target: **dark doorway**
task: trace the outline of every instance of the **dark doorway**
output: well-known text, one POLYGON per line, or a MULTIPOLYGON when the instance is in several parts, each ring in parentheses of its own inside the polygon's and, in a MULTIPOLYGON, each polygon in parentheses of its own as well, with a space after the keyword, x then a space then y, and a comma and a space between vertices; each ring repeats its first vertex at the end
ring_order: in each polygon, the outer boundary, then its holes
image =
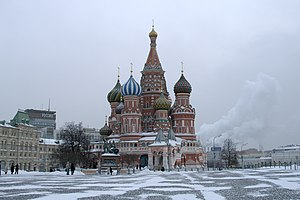
POLYGON ((148 155, 142 155, 140 158, 140 163, 141 167, 145 167, 148 166, 148 155))

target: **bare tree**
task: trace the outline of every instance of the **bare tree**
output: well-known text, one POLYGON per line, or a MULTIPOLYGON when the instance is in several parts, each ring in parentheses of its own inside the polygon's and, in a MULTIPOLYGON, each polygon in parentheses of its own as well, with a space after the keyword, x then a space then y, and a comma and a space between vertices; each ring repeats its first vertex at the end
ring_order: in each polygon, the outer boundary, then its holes
POLYGON ((237 157, 236 146, 231 139, 226 139, 224 142, 222 152, 222 159, 226 161, 226 164, 228 168, 232 167, 237 165, 237 157))
POLYGON ((66 123, 64 127, 60 130, 60 137, 62 141, 59 146, 55 154, 54 159, 56 159, 64 166, 68 162, 81 165, 82 166, 87 166, 90 160, 89 157, 89 151, 88 153, 90 143, 88 137, 84 134, 82 126, 82 123, 76 124, 73 122, 69 122, 71 123, 66 123))

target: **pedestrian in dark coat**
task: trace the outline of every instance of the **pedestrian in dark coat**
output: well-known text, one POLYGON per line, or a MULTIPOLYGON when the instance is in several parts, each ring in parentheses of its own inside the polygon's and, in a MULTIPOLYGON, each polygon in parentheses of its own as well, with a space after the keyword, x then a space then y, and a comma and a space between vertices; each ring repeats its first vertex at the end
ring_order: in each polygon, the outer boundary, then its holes
POLYGON ((69 174, 70 166, 69 162, 67 162, 66 166, 66 170, 68 176, 69 174))
POLYGON ((112 175, 113 170, 112 169, 110 166, 110 174, 112 175))
POLYGON ((73 175, 75 170, 75 167, 73 163, 71 163, 71 168, 70 166, 71 170, 71 175, 73 175))
POLYGON ((12 163, 11 166, 11 174, 15 173, 14 172, 14 163, 12 163))
POLYGON ((15 168, 15 174, 18 174, 18 170, 19 168, 18 163, 15 168))

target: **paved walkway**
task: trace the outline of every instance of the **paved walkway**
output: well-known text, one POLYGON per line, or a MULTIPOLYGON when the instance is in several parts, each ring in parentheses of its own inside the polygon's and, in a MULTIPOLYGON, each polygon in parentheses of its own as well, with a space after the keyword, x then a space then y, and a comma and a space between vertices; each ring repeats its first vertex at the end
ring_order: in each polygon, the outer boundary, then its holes
POLYGON ((190 200, 197 199, 214 199, 212 200, 224 199, 299 199, 300 193, 300 171, 296 171, 280 169, 260 169, 256 170, 214 171, 204 172, 155 172, 143 171, 136 174, 112 176, 104 175, 83 175, 78 172, 73 176, 68 176, 61 172, 47 173, 22 173, 18 175, 2 175, 0 178, 0 199, 10 199, 14 200, 31 199, 57 200, 62 199, 91 199, 95 200, 112 199, 142 199, 153 200, 176 199, 181 200, 186 199, 190 200))

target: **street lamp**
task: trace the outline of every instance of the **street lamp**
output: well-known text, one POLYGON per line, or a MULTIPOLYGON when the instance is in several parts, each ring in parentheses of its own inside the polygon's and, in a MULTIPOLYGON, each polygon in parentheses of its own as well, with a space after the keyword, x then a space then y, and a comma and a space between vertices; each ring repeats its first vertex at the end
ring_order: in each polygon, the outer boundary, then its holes
POLYGON ((241 146, 241 152, 239 153, 241 153, 242 167, 243 169, 244 167, 243 157, 242 150, 243 146, 245 146, 249 143, 243 143, 241 146))
POLYGON ((216 156, 215 151, 215 140, 216 138, 221 136, 221 134, 216 136, 213 138, 213 152, 214 156, 213 160, 214 164, 213 162, 214 165, 213 170, 215 170, 215 160, 216 156))
POLYGON ((168 170, 170 173, 170 142, 168 137, 167 142, 167 158, 168 170))

